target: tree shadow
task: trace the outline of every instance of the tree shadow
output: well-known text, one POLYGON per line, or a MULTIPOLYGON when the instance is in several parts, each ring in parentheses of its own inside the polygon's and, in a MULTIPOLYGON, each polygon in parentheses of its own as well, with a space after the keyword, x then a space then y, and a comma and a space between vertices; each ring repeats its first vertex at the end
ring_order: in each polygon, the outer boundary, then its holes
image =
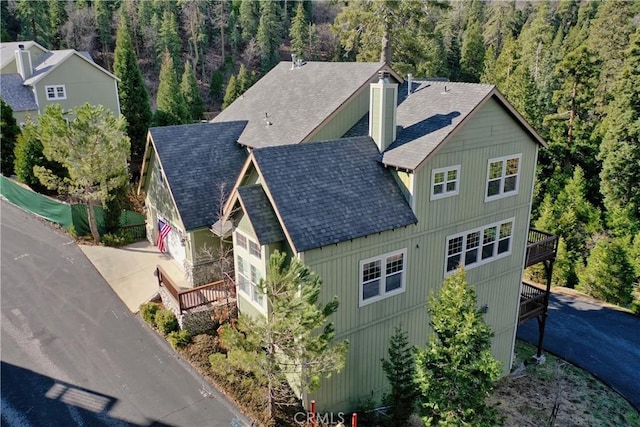
POLYGON ((447 114, 435 114, 409 126, 398 130, 398 136, 395 142, 391 145, 390 149, 396 148, 449 126, 452 125, 453 119, 454 119, 462 114, 458 111, 453 111, 447 114))

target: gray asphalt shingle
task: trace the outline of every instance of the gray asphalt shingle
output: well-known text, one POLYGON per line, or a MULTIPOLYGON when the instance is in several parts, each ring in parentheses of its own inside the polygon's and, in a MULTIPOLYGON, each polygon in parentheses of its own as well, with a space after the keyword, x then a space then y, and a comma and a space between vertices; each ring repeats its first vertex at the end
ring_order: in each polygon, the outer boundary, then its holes
POLYGON ((212 122, 220 122, 232 120, 248 120, 248 124, 239 142, 250 147, 261 147, 299 143, 361 87, 377 76, 378 70, 383 67, 383 63, 349 63, 309 62, 296 69, 291 69, 291 62, 281 62, 215 118, 212 122))
POLYGON ((245 186, 238 188, 238 194, 247 215, 252 225, 260 246, 285 240, 285 237, 276 215, 261 185, 257 184, 255 185, 245 186))
POLYGON ((323 142, 319 142, 255 149, 253 154, 282 221, 297 251, 304 251, 416 223, 417 219, 389 170, 379 162, 380 155, 373 140, 368 137, 356 137, 323 142))
POLYGON ((210 226, 218 219, 220 207, 232 189, 238 173, 247 157, 246 150, 236 143, 246 124, 243 120, 234 122, 193 124, 150 128, 150 133, 182 221, 187 231, 210 226), (223 197, 220 197, 220 188, 223 187, 223 197))
POLYGON ((24 111, 39 110, 33 92, 28 87, 24 86, 21 75, 17 74, 0 74, 0 83, 1 95, 5 102, 10 105, 14 111, 24 111))

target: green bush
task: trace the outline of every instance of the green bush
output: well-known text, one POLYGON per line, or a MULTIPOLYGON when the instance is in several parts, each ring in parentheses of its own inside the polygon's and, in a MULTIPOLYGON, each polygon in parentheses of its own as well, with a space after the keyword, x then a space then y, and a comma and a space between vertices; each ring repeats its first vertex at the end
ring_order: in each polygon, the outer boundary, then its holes
POLYGON ((75 225, 71 224, 68 228, 67 231, 72 238, 77 239, 79 238, 75 225))
POLYGON ((106 246, 118 247, 130 244, 136 242, 136 240, 131 232, 128 230, 119 229, 116 233, 107 233, 102 236, 101 243, 106 246))
POLYGON ((149 324, 155 327, 156 325, 156 314, 160 309, 160 305, 156 303, 151 302, 149 303, 145 303, 140 306, 140 313, 143 319, 149 324))
POLYGON ((168 340, 174 349, 184 347, 191 342, 191 335, 188 330, 184 329, 185 330, 171 332, 167 335, 168 340))
POLYGON ((159 309, 155 315, 155 320, 156 326, 160 331, 163 335, 167 335, 172 332, 178 331, 179 327, 177 319, 175 315, 170 310, 164 309, 159 309))

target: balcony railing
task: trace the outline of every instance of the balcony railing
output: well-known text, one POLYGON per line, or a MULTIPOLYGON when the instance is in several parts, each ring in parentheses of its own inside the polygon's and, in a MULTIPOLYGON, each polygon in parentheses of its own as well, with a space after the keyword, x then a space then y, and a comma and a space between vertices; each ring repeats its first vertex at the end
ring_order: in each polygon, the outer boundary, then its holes
POLYGON ((519 320, 518 318, 519 323, 523 323, 532 318, 545 313, 546 309, 545 304, 546 298, 548 297, 546 289, 540 285, 530 282, 523 282, 520 297, 519 320))
POLYGON ((178 303, 180 312, 224 300, 230 298, 235 298, 235 285, 229 276, 223 280, 188 289, 180 289, 170 277, 162 268, 161 266, 157 266, 157 274, 159 285, 165 287, 170 294, 178 303))
POLYGON ((537 263, 552 259, 555 259, 557 253, 558 239, 555 235, 530 228, 528 236, 525 267, 528 267, 537 263))

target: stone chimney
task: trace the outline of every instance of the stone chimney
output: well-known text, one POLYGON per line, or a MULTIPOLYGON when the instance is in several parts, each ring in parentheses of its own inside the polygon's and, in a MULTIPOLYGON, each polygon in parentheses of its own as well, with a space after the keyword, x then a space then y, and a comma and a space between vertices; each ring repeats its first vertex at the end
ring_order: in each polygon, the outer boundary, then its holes
POLYGON ((396 116, 398 85, 395 83, 390 83, 388 71, 379 71, 379 82, 370 84, 369 132, 369 136, 373 138, 381 152, 385 151, 393 142, 396 138, 396 116))
POLYGON ((24 45, 18 44, 19 49, 15 51, 16 62, 16 66, 18 73, 22 76, 23 80, 28 79, 32 74, 32 64, 31 59, 30 52, 24 48, 24 45))

